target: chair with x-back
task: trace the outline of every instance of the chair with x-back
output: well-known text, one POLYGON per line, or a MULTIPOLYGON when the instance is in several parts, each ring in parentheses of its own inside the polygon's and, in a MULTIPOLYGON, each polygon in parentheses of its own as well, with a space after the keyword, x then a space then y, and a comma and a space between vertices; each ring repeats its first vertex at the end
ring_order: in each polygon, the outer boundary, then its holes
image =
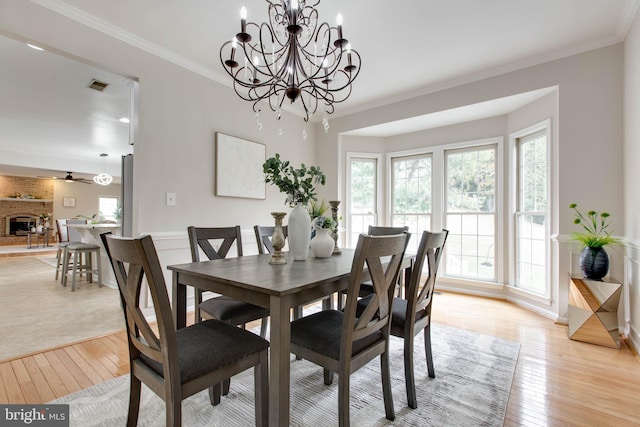
MULTIPOLYGON (((263 226, 255 225, 254 228, 258 249, 258 254, 273 253, 274 249, 271 242, 271 238, 273 234, 275 227, 273 226, 263 226)), ((285 240, 288 236, 288 226, 282 226, 283 233, 285 240)))
POLYGON ((393 301, 393 313, 391 325, 391 335, 404 338, 404 353, 405 379, 408 404, 411 408, 417 408, 417 400, 415 386, 413 355, 414 338, 420 331, 424 329, 424 342, 427 368, 429 377, 435 378, 431 345, 431 313, 434 289, 438 268, 448 234, 448 230, 442 230, 441 232, 435 233, 424 231, 421 238, 409 281, 406 288, 406 299, 396 297, 393 301))
MULTIPOLYGON (((204 318, 212 318, 224 321, 231 324, 244 326, 251 321, 262 319, 261 336, 265 337, 269 311, 265 308, 224 296, 214 297, 203 301, 203 292, 196 288, 195 293, 195 321, 200 322, 204 318)), ((201 249, 209 260, 222 259, 226 258, 231 248, 235 245, 237 256, 243 256, 241 233, 240 226, 226 227, 200 227, 188 226, 188 233, 193 262, 201 262, 200 251, 201 249), (219 245, 216 251, 213 244, 219 245)))
MULTIPOLYGON (((373 226, 369 225, 367 235, 378 236, 400 235, 405 234, 408 236, 407 245, 411 236, 408 232, 408 226, 399 227, 395 227, 373 226)), ((361 284, 359 297, 364 297, 371 294, 374 290, 370 281, 367 281, 361 284)), ((344 302, 344 297, 346 292, 338 293, 338 307, 342 309, 344 302)), ((399 276, 397 282, 398 286, 401 285, 401 277, 399 276)), ((402 290, 398 288, 398 293, 401 294, 402 290)))
POLYGON ((115 274, 123 306, 129 349, 130 375, 130 393, 127 426, 137 425, 141 394, 141 384, 143 383, 166 402, 166 426, 180 426, 182 422, 182 400, 205 389, 209 389, 211 404, 220 403, 220 383, 227 378, 254 367, 255 413, 257 426, 266 426, 268 422, 268 342, 256 335, 219 320, 207 320, 176 331, 166 285, 152 237, 126 238, 105 234, 101 236, 115 274), (140 304, 142 288, 145 282, 152 300, 156 326, 151 326, 145 317, 140 304))
MULTIPOLYGON (((243 328, 250 322, 261 319, 261 327, 260 336, 265 338, 268 324, 269 309, 261 307, 242 301, 225 296, 216 296, 203 301, 203 292, 195 287, 195 321, 200 322, 205 318, 220 320, 233 325, 239 325, 243 328)), ((243 256, 241 233, 241 226, 225 227, 200 227, 188 226, 188 233, 193 262, 200 262, 200 251, 201 249, 209 260, 224 259, 235 244, 237 256, 243 256), (219 245, 217 250, 213 247, 212 242, 219 245)), ((222 391, 223 395, 228 395, 230 382, 227 378, 224 382, 222 391)))
POLYGON ((325 375, 325 384, 331 384, 334 371, 338 373, 339 426, 349 426, 349 401, 350 375, 380 355, 382 384, 386 418, 392 421, 395 417, 391 390, 389 360, 389 343, 392 299, 395 281, 402 262, 408 235, 382 236, 359 235, 348 283, 345 311, 324 310, 291 322, 291 352, 323 367, 325 375), (360 285, 366 278, 370 278, 373 285, 373 293, 366 308, 356 317, 360 285))

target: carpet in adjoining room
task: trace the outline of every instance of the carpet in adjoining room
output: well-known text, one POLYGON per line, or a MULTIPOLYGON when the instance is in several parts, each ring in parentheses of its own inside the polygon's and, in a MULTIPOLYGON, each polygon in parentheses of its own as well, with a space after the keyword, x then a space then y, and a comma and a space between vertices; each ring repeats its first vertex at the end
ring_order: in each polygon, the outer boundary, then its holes
POLYGON ((71 292, 70 282, 66 287, 61 286, 59 280, 55 280, 55 266, 44 259, 55 259, 55 254, 47 257, 25 256, 0 258, 0 327, 0 343, 0 360, 5 360, 65 345, 125 329, 125 324, 118 291, 106 286, 98 287, 97 283, 90 283, 85 280, 78 281, 75 292, 71 292))

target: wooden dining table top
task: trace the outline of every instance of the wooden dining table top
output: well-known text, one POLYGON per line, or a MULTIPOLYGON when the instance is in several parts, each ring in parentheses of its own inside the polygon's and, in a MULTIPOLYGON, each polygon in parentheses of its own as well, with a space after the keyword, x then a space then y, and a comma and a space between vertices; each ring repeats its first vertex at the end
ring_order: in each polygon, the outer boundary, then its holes
POLYGON ((289 253, 284 253, 288 264, 276 265, 269 264, 270 254, 254 255, 167 266, 169 270, 176 271, 195 277, 210 279, 214 278, 218 282, 231 284, 235 287, 265 294, 282 296, 297 293, 316 286, 321 283, 332 282, 349 276, 355 249, 342 249, 341 254, 334 255, 328 258, 316 258, 310 257, 303 261, 294 261, 289 253))

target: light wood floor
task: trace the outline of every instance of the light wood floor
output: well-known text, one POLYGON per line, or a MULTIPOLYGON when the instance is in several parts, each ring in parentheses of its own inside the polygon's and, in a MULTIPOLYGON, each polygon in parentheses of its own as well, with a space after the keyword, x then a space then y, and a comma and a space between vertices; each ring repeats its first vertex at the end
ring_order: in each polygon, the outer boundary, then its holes
MULTIPOLYGON (((625 343, 621 351, 569 340, 566 327, 507 302, 448 293, 435 295, 433 314, 436 322, 519 342, 521 347, 505 420, 505 426, 640 426, 640 360, 625 343)), ((126 335, 122 332, 0 363, 0 403, 43 403, 115 377, 128 373, 126 335)), ((417 359, 416 367, 423 368, 424 359, 417 359)))

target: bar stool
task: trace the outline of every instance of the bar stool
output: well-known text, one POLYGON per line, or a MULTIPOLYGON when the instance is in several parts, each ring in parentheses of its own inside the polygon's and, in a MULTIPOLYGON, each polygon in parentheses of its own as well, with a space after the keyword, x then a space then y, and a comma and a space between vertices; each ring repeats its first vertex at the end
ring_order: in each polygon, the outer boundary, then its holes
POLYGON ((97 274, 99 287, 102 287, 100 246, 91 244, 70 242, 65 248, 64 253, 62 279, 62 285, 67 286, 67 279, 71 255, 73 255, 71 277, 72 275, 71 291, 75 291, 76 276, 86 274, 89 282, 93 283, 93 274, 97 274), (94 253, 96 260, 94 269, 93 257, 94 253))
POLYGON ((82 224, 86 223, 86 220, 65 219, 56 219, 56 227, 58 235, 58 244, 56 256, 56 266, 55 279, 57 282, 59 275, 61 276, 61 285, 63 282, 63 277, 65 277, 59 274, 64 270, 63 264, 65 248, 71 243, 77 243, 81 242, 81 238, 79 234, 76 230, 68 230, 67 224, 82 224))

